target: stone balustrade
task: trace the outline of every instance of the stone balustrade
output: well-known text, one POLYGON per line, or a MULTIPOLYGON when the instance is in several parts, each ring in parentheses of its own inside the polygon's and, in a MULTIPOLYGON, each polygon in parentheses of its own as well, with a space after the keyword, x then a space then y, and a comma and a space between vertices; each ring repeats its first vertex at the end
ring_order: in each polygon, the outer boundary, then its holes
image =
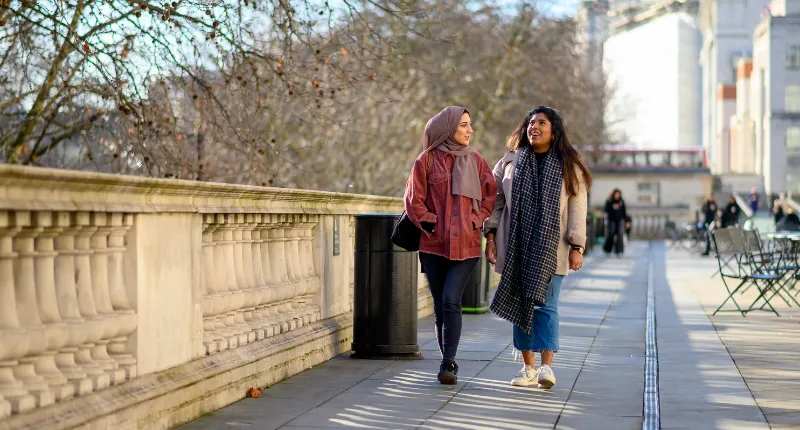
MULTIPOLYGON (((168 428, 243 397, 247 386, 268 385, 349 349, 352 333, 354 215, 360 213, 398 213, 403 208, 400 199, 106 175, 0 165, 0 428, 110 428, 121 423, 138 428, 168 428)), ((420 285, 420 316, 431 312, 423 276, 420 285)))

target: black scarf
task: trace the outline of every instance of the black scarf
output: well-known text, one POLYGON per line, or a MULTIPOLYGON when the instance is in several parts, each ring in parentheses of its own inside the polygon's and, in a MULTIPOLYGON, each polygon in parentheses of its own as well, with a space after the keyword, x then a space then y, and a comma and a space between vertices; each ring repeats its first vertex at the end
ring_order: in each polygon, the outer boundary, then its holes
POLYGON ((513 323, 529 334, 532 326, 534 306, 546 305, 547 287, 557 268, 557 250, 560 238, 560 200, 563 181, 563 167, 555 152, 551 150, 545 156, 540 174, 537 168, 535 154, 530 146, 525 146, 518 151, 512 185, 511 219, 509 233, 509 243, 501 280, 491 305, 491 310, 500 317, 513 323))

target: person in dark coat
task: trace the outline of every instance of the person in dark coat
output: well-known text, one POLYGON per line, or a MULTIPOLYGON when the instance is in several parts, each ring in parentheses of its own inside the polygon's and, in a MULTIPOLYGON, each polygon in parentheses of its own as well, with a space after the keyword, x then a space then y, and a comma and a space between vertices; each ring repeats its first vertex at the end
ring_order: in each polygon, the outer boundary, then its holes
POLYGON ((607 220, 606 227, 606 236, 603 249, 606 254, 610 254, 613 251, 619 258, 624 251, 623 224, 627 221, 628 217, 624 200, 622 199, 622 195, 620 189, 614 189, 605 204, 605 211, 607 220))
POLYGON ((776 230, 781 231, 800 231, 800 217, 795 213, 793 209, 789 209, 786 214, 776 226, 776 230))
POLYGON ((740 213, 740 209, 736 201, 734 196, 731 196, 728 204, 725 208, 722 214, 721 221, 721 227, 724 228, 737 225, 740 213))
POLYGON ((710 195, 704 204, 702 209, 704 216, 704 226, 706 234, 706 247, 702 255, 706 256, 710 254, 711 242, 711 234, 716 218, 718 207, 714 197, 710 195))

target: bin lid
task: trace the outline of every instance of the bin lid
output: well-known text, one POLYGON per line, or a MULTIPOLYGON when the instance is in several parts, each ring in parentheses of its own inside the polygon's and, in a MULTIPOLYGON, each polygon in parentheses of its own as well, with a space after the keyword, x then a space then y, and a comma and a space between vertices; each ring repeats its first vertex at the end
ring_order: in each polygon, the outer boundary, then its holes
POLYGON ((395 226, 399 219, 401 214, 365 214, 356 216, 355 229, 355 251, 385 252, 389 251, 402 252, 407 251, 394 245, 391 241, 391 236, 395 226))

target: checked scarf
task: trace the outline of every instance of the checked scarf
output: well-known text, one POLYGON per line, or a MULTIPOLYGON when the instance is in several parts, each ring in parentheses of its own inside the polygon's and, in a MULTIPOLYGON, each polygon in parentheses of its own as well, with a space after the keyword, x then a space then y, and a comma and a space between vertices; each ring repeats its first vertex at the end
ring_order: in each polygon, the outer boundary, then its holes
POLYGON ((540 176, 537 167, 535 154, 529 145, 519 149, 512 183, 511 220, 509 230, 509 242, 502 277, 491 305, 491 310, 500 317, 509 321, 530 334, 533 319, 534 307, 546 304, 547 287, 557 268, 557 250, 560 238, 560 201, 563 178, 563 168, 561 162, 552 150, 548 152, 544 159, 540 176))

